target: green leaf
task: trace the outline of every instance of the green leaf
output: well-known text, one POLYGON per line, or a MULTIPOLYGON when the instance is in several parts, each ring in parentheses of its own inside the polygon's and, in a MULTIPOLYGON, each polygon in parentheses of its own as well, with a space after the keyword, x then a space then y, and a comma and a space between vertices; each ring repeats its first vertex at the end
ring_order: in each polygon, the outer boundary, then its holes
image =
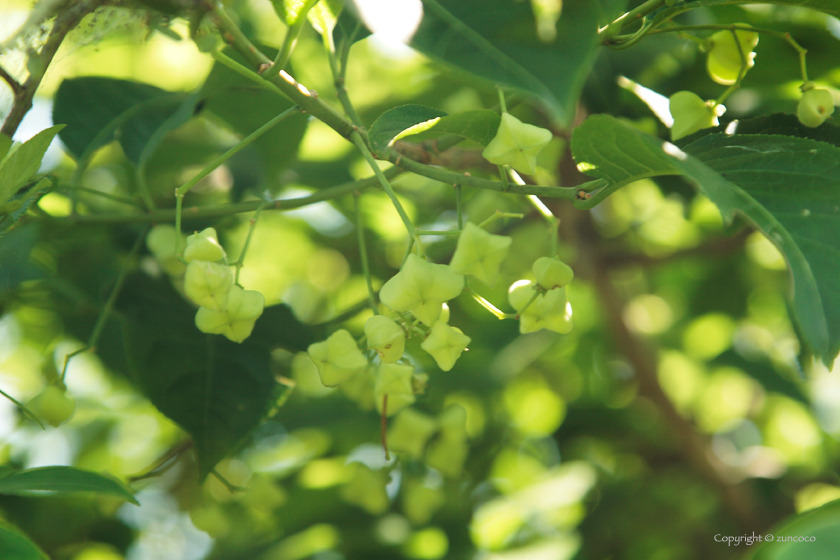
POLYGON ((275 10, 289 27, 295 25, 300 19, 302 14, 305 15, 318 0, 281 0, 283 1, 272 0, 275 10))
POLYGON ((0 164, 0 205, 10 199, 38 170, 44 155, 56 134, 63 129, 64 125, 56 125, 38 133, 27 141, 15 148, 0 164))
POLYGON ((11 525, 6 523, 0 522, 0 558, 7 560, 49 560, 49 558, 40 548, 27 537, 11 525))
POLYGON ((345 38, 349 37, 354 43, 366 38, 372 34, 363 23, 362 24, 355 10, 355 6, 352 2, 346 9, 342 10, 338 18, 334 31, 335 44, 340 48, 341 43, 345 38))
MULTIPOLYGON (((206 100, 205 109, 220 119, 236 133, 243 136, 250 134, 294 104, 286 98, 266 90, 248 79, 219 63, 215 63, 200 93, 201 97, 206 100)), ((271 174, 279 173, 285 168, 287 163, 296 156, 298 146, 304 135, 308 120, 307 115, 302 114, 291 116, 255 141, 253 145, 259 155, 265 171, 271 174)), ((228 48, 223 53, 247 67, 248 63, 237 53, 228 48)), ((272 58, 276 55, 276 50, 260 47, 262 51, 272 58)))
POLYGON ((833 560, 837 558, 837 551, 840 547, 840 500, 835 500, 822 506, 791 517, 765 534, 773 535, 770 542, 763 534, 761 544, 754 548, 748 560, 833 560))
POLYGON ((607 193, 638 179, 660 175, 680 175, 718 206, 725 221, 730 224, 736 215, 741 215, 775 244, 787 260, 790 269, 794 320, 799 329, 803 344, 829 364, 840 351, 840 254, 836 241, 840 236, 840 147, 810 139, 775 135, 740 135, 710 134, 686 146, 684 152, 669 143, 645 134, 606 115, 595 115, 574 131, 572 142, 573 153, 581 171, 608 182, 607 193))
POLYGON ((0 478, 0 494, 6 494, 24 496, 63 495, 81 493, 95 493, 116 496, 135 504, 139 505, 131 491, 122 483, 112 478, 95 473, 64 466, 37 468, 17 471, 0 478))
POLYGON ((343 7, 343 0, 320 0, 307 14, 308 19, 315 29, 321 34, 332 34, 343 7))
POLYGON ((423 19, 410 44, 428 56, 455 68, 460 72, 469 72, 487 81, 489 85, 499 85, 523 92, 537 102, 560 124, 569 124, 574 115, 576 103, 597 56, 598 47, 597 32, 602 9, 598 2, 587 0, 565 1, 556 29, 556 37, 547 43, 539 38, 530 2, 512 2, 505 0, 425 0, 423 19))
POLYGON ((402 138, 423 132, 456 134, 485 146, 495 137, 501 120, 496 112, 488 110, 478 110, 468 111, 454 115, 448 115, 442 111, 418 105, 406 105, 385 111, 373 124, 369 132, 369 138, 375 151, 380 152, 402 138))
POLYGON ((30 254, 39 240, 37 225, 29 225, 4 232, 0 242, 0 281, 0 296, 14 289, 21 283, 27 281, 44 277, 44 272, 31 261, 30 254))
MULTIPOLYGON (((112 319, 104 330, 97 347, 97 354, 109 368, 126 376, 162 413, 182 427, 193 438, 202 475, 207 475, 217 462, 237 449, 270 412, 283 388, 276 382, 271 367, 270 352, 279 345, 300 352, 315 340, 313 329, 296 321, 286 306, 269 307, 257 321, 252 335, 241 344, 231 342, 221 336, 204 334, 197 330, 194 321, 196 309, 174 290, 167 279, 152 279, 142 273, 128 277, 115 307, 124 320, 112 319)), ((70 327, 78 337, 88 337, 94 316, 83 321, 69 322, 70 327)))
MULTIPOLYGON (((403 136, 406 131, 423 124, 434 125, 438 119, 447 115, 445 112, 419 105, 406 105, 391 109, 382 114, 372 125, 369 131, 369 140, 375 152, 381 152, 391 145, 395 140, 403 136)), ((415 133, 421 132, 421 129, 416 129, 415 133)))
POLYGON ((191 116, 195 98, 186 94, 169 92, 153 86, 136 82, 102 77, 83 77, 64 80, 56 93, 53 110, 53 121, 69 125, 59 134, 69 152, 77 161, 87 162, 95 151, 117 138, 127 157, 136 165, 141 165, 148 157, 164 134, 177 125, 183 124, 185 110, 191 116))
POLYGON ((0 134, 0 161, 2 161, 8 153, 12 145, 12 139, 8 136, 4 134, 0 134))
POLYGON ((826 122, 818 127, 806 127, 800 123, 796 115, 785 113, 778 113, 741 121, 738 122, 734 130, 734 134, 773 134, 806 138, 829 143, 840 148, 840 128, 830 122, 826 122))

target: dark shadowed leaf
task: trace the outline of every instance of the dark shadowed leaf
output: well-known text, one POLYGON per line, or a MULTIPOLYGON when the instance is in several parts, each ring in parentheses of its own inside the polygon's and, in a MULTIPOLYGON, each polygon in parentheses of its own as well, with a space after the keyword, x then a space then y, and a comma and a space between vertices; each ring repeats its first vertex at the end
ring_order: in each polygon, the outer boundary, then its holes
POLYGON ((536 21, 530 2, 512 2, 505 0, 425 0, 423 19, 410 44, 430 57, 462 72, 467 71, 487 81, 488 85, 499 85, 526 93, 560 123, 568 125, 574 115, 576 102, 597 55, 598 46, 597 32, 603 6, 589 0, 573 0, 564 2, 554 38, 541 41, 536 30, 536 21))

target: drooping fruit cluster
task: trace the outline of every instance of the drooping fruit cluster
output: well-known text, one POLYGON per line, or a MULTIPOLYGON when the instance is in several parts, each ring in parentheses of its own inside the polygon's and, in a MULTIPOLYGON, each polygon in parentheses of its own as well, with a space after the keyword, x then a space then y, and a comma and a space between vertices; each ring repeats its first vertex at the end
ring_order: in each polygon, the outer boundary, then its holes
POLYGON ((819 126, 833 114, 835 108, 834 99, 830 91, 824 88, 818 88, 811 82, 807 82, 800 87, 802 95, 797 107, 797 116, 799 120, 804 126, 811 127, 815 127, 819 126))
POLYGON ((483 157, 492 163, 499 165, 509 165, 514 169, 523 173, 530 174, 535 173, 537 156, 552 138, 552 134, 549 130, 525 123, 508 113, 504 112, 496 135, 482 152, 483 157))
POLYGON ((572 310, 567 298, 565 287, 575 277, 572 269, 557 258, 542 257, 535 262, 532 270, 537 281, 521 280, 510 286, 509 293, 509 303, 516 310, 520 320, 520 333, 524 334, 534 332, 544 328, 562 334, 568 334, 573 329, 572 310))
POLYGON ((186 246, 183 255, 186 266, 177 258, 177 248, 181 234, 169 225, 157 225, 147 235, 147 245, 167 273, 174 277, 184 274, 183 287, 185 295, 199 307, 195 319, 196 326, 200 331, 210 334, 220 334, 237 343, 244 341, 251 333, 255 323, 264 310, 265 300, 260 291, 246 290, 235 284, 233 271, 224 261, 227 255, 219 242, 214 228, 207 228, 186 238, 186 246))
POLYGON ((740 30, 722 30, 712 35, 708 41, 710 46, 707 59, 707 69, 712 80, 723 85, 733 85, 741 74, 754 66, 755 54, 753 50, 759 42, 759 35, 756 31, 740 30))
POLYGON ((61 387, 54 385, 49 385, 27 403, 27 408, 39 418, 45 421, 53 427, 57 427, 71 418, 75 411, 75 402, 66 395, 66 391, 61 387))
POLYGON ((725 106, 709 101, 705 101, 691 91, 680 91, 671 96, 669 102, 669 109, 674 121, 670 132, 673 141, 703 129, 718 126, 718 119, 725 111, 725 106))

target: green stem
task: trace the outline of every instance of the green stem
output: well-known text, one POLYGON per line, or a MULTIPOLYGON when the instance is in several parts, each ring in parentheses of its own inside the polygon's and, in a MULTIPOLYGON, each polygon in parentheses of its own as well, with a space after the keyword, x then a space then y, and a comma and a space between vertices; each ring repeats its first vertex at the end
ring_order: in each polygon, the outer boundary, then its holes
POLYGON ((459 230, 463 230, 464 225, 463 224, 462 197, 462 190, 460 184, 455 184, 455 198, 457 218, 457 224, 459 230))
POLYGON ((499 101, 500 108, 502 113, 506 113, 507 109, 504 92, 502 88, 498 84, 496 87, 498 93, 499 101))
MULTIPOLYGON (((185 220, 193 220, 224 217, 242 213, 255 212, 261 205, 266 204, 265 209, 284 211, 308 206, 353 193, 354 191, 378 186, 380 181, 375 176, 320 190, 311 195, 296 198, 279 200, 272 202, 257 201, 188 207, 181 212, 177 209, 161 209, 151 213, 137 213, 133 214, 117 213, 110 213, 56 217, 47 216, 52 223, 70 226, 82 223, 157 223, 178 221, 180 216, 185 220)), ((395 167, 387 170, 383 173, 389 180, 403 172, 395 167)))
POLYGON ((33 413, 22 403, 15 399, 4 391, 0 390, 0 395, 6 398, 18 407, 25 415, 29 417, 37 423, 44 431, 45 427, 38 417, 33 413))
MULTIPOLYGON (((181 227, 182 201, 187 192, 201 180, 234 155, 246 147, 290 115, 297 113, 300 109, 296 106, 294 106, 275 117, 253 132, 207 165, 193 177, 185 183, 177 188, 175 192, 176 202, 176 231, 180 233, 181 227)), ((176 254, 180 255, 182 251, 180 235, 177 238, 177 249, 176 254)))
POLYGON ((384 157, 396 166, 408 171, 446 183, 517 194, 532 194, 554 198, 574 200, 577 192, 581 187, 567 187, 528 185, 508 185, 506 192, 504 182, 474 177, 468 173, 459 173, 436 167, 426 165, 411 159, 391 149, 385 152, 384 157))
POLYGON ((68 186, 64 187, 60 187, 59 191, 65 190, 70 191, 76 191, 100 197, 117 202, 136 207, 140 206, 137 202, 131 199, 89 188, 78 186, 68 186))
POLYGON ((235 275, 235 284, 239 285, 239 280, 240 272, 244 264, 244 259, 248 250, 256 224, 260 214, 264 210, 268 203, 267 202, 263 202, 256 211, 254 215, 250 220, 249 229, 242 250, 238 259, 234 264, 236 268, 235 275))
POLYGON ((526 304, 522 309, 517 311, 514 315, 515 318, 519 319, 520 316, 534 303, 541 293, 540 291, 534 289, 534 293, 526 304))
POLYGON ((410 237, 418 245, 418 254, 423 255, 422 246, 415 230, 414 226, 397 197, 387 178, 386 178, 376 162, 370 150, 362 138, 358 131, 354 131, 350 138, 360 151, 379 181, 382 188, 386 191, 399 215, 410 237))
POLYGON ((231 70, 250 80, 261 87, 284 98, 287 98, 286 94, 272 82, 268 81, 261 75, 253 71, 219 51, 214 51, 212 55, 214 59, 231 70))
POLYGON ((461 230, 416 230, 417 235, 422 236, 458 236, 461 234, 461 230))
POLYGON ((344 68, 339 66, 332 37, 329 33, 324 33, 322 36, 325 50, 327 54, 337 96, 346 114, 357 127, 362 127, 362 122, 350 100, 345 84, 344 68))
POLYGON ((297 15, 297 18, 288 28, 283 44, 276 57, 272 66, 263 73, 263 78, 268 79, 279 73, 287 65, 292 52, 296 45, 300 34, 307 20, 307 15, 310 10, 319 0, 307 0, 303 5, 297 15))
MULTIPOLYGON (((283 70, 268 79, 304 111, 319 119, 344 137, 349 139, 355 128, 353 124, 324 102, 319 100, 316 93, 308 89, 283 70)), ((214 12, 216 23, 224 39, 228 42, 256 69, 267 68, 273 63, 251 43, 229 17, 221 5, 217 5, 214 12)))
POLYGON ((378 314, 377 299, 373 287, 369 265, 364 233, 364 224, 361 211, 360 199, 361 194, 357 192, 354 195, 356 224, 361 263, 367 286, 369 303, 374 314, 378 314))
POLYGON ((472 290, 472 288, 467 285, 467 291, 480 305, 486 309, 498 319, 501 320, 514 318, 515 314, 507 314, 499 309, 490 302, 472 290))
POLYGON ((502 212, 498 210, 497 211, 478 225, 478 227, 483 228, 495 221, 499 219, 506 218, 516 218, 520 219, 524 218, 524 214, 520 213, 514 213, 502 212))
POLYGON ((608 44, 623 29, 639 21, 644 17, 664 5, 666 0, 648 0, 619 17, 597 33, 601 44, 608 44))
POLYGON ((800 60, 800 69, 804 81, 808 81, 807 73, 806 60, 807 50, 797 43, 788 32, 780 32, 775 30, 763 28, 759 28, 744 24, 709 24, 707 25, 694 25, 676 26, 652 30, 649 34, 654 34, 700 30, 729 30, 734 31, 739 30, 755 32, 780 39, 788 43, 798 53, 800 60))

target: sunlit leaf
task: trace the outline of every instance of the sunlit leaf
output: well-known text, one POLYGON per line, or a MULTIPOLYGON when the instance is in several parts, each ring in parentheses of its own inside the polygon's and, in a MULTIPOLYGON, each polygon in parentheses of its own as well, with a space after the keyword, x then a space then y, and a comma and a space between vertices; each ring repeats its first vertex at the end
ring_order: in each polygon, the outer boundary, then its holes
POLYGON ((379 151, 383 150, 399 139, 423 132, 446 133, 459 135, 485 146, 495 137, 501 120, 497 112, 486 110, 476 110, 450 115, 438 110, 418 105, 406 105, 389 110, 382 114, 371 127, 369 137, 374 150, 379 151))
POLYGON ((775 135, 740 135, 710 134, 684 147, 684 152, 669 143, 643 133, 606 115, 595 115, 575 130, 572 142, 573 152, 579 168, 591 176, 606 180, 611 190, 642 178, 660 175, 680 175, 716 204, 728 224, 739 214, 767 236, 780 250, 787 260, 792 280, 792 294, 794 317, 806 345, 826 363, 830 363, 840 350, 840 254, 836 242, 840 235, 840 148, 827 143, 803 138, 775 135))
POLYGON ((57 125, 40 132, 27 141, 15 148, 0 164, 0 204, 4 203, 16 193, 38 170, 44 155, 56 134, 63 129, 64 125, 57 125))
POLYGON ((806 558, 810 560, 834 560, 840 547, 840 501, 835 500, 815 509, 791 517, 769 531, 763 533, 760 546, 755 547, 748 559, 753 560, 800 560, 806 558))

